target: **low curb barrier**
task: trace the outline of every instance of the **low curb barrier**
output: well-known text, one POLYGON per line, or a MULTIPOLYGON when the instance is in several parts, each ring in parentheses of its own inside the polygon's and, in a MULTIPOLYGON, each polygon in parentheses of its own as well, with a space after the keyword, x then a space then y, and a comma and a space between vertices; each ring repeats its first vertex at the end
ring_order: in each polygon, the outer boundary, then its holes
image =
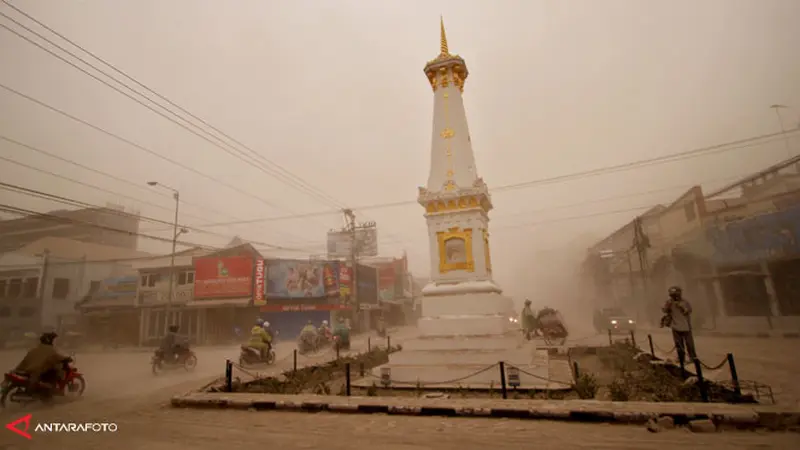
POLYGON ((234 394, 204 394, 200 397, 193 394, 171 398, 172 407, 183 408, 299 412, 313 413, 324 412, 347 414, 386 414, 390 415, 503 418, 639 425, 660 417, 671 417, 676 425, 686 425, 695 420, 711 420, 718 428, 749 429, 766 429, 776 431, 797 431, 800 424, 800 411, 794 411, 744 406, 686 403, 657 404, 628 402, 622 403, 607 402, 597 403, 568 401, 526 402, 493 400, 498 406, 466 406, 440 399, 427 403, 418 399, 413 402, 394 401, 386 402, 367 397, 331 398, 327 396, 306 396, 302 399, 292 400, 290 396, 264 395, 258 400, 234 394))

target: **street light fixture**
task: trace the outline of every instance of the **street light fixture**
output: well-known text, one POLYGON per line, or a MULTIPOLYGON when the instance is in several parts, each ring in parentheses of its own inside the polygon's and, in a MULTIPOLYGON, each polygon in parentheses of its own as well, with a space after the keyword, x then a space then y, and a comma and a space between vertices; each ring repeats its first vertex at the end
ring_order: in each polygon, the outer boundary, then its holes
POLYGON ((168 306, 168 310, 171 309, 174 300, 175 274, 175 257, 177 238, 182 234, 187 233, 190 231, 184 227, 178 228, 180 194, 178 190, 156 181, 148 181, 147 184, 154 187, 161 187, 173 192, 173 197, 175 200, 175 213, 173 225, 173 231, 172 248, 170 262, 170 271, 168 306))

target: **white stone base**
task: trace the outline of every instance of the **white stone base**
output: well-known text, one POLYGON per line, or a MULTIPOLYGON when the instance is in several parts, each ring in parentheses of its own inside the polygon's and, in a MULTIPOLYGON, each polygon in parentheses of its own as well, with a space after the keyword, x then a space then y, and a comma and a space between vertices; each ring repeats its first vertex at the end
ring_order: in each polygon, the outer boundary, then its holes
POLYGON ((424 296, 422 300, 422 316, 418 323, 421 336, 430 337, 476 336, 503 335, 510 330, 511 323, 509 318, 513 312, 513 301, 509 298, 497 293, 475 292, 450 295, 424 296))
POLYGON ((374 382, 378 384, 382 368, 390 368, 393 385, 398 388, 414 388, 418 383, 423 389, 468 388, 477 389, 500 388, 501 380, 498 362, 503 361, 509 366, 519 367, 521 386, 517 389, 566 389, 570 386, 549 381, 551 364, 546 350, 537 350, 535 343, 513 336, 457 338, 422 338, 404 342, 402 351, 391 354, 388 364, 373 369, 372 376, 360 383, 370 385, 374 382), (478 374, 481 370, 494 365, 495 366, 478 374))

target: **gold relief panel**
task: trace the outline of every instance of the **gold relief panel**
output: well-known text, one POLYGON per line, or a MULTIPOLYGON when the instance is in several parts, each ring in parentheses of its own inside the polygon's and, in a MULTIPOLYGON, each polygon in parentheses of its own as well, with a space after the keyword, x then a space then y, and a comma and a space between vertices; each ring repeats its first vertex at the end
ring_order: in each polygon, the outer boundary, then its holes
POLYGON ((457 187, 453 180, 447 180, 447 181, 444 186, 444 190, 447 191, 452 191, 456 189, 457 187))
POLYGON ((446 68, 442 68, 440 69, 439 70, 439 85, 441 88, 445 88, 449 86, 449 81, 450 83, 448 71, 446 68))
POLYGON ((434 93, 437 89, 438 85, 437 86, 436 74, 433 72, 427 72, 426 75, 434 93))
POLYGON ((431 213, 477 208, 481 206, 480 201, 475 196, 471 196, 467 197, 461 197, 456 200, 451 200, 447 202, 439 201, 431 201, 425 205, 426 212, 431 213))
POLYGON ((469 272, 474 272, 474 261, 472 251, 472 229, 469 228, 462 230, 458 227, 452 227, 447 231, 437 232, 438 247, 439 253, 439 270, 441 274, 461 269, 469 272))

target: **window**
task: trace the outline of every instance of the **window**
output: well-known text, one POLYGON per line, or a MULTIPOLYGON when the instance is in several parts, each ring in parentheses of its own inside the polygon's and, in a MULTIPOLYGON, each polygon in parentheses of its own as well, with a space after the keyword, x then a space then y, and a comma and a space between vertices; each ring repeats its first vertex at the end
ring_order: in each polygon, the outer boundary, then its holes
POLYGON ((154 287, 160 279, 160 274, 155 273, 148 274, 142 275, 141 280, 141 287, 154 287))
POLYGON ((7 292, 7 298, 15 298, 19 297, 22 291, 22 278, 13 278, 9 280, 7 292))
POLYGON ((0 317, 5 318, 10 317, 11 315, 11 311, 9 307, 4 307, 0 308, 0 317))
POLYGON ((695 203, 693 202, 689 202, 691 203, 686 203, 684 206, 685 214, 687 222, 691 222, 692 221, 696 218, 695 203))
POLYGON ((18 316, 22 318, 26 318, 34 316, 36 313, 36 308, 30 307, 24 307, 19 310, 19 312, 18 316))
POLYGON ((32 278, 25 278, 22 289, 22 296, 25 298, 33 298, 37 296, 38 287, 39 279, 37 276, 32 278))
POLYGON ((63 278, 54 278, 52 296, 55 299, 66 299, 69 294, 69 279, 63 278))
POLYGON ((189 271, 184 271, 179 274, 178 279, 178 285, 193 285, 194 283, 195 272, 192 270, 187 270, 189 271))

